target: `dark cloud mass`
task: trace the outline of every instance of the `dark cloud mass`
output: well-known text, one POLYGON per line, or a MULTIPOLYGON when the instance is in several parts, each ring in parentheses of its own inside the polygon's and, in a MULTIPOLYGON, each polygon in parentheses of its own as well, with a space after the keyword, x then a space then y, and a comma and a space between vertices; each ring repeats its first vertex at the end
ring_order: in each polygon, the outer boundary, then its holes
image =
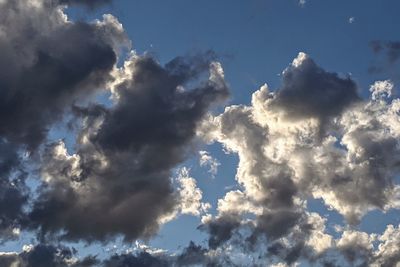
POLYGON ((44 245, 40 244, 35 246, 27 246, 24 251, 18 254, 16 253, 6 253, 0 254, 0 265, 6 267, 14 267, 12 266, 21 267, 84 267, 99 266, 98 264, 100 263, 96 258, 89 256, 81 260, 75 258, 76 251, 67 247, 60 246, 44 245))
MULTIPOLYGON (((0 244, 20 238, 36 245, 23 245, 22 252, 0 252, 0 267, 27 267, 240 266, 296 266, 300 262, 314 266, 400 266, 400 226, 387 225, 383 232, 372 234, 356 230, 361 219, 372 210, 386 211, 400 208, 400 186, 396 183, 400 172, 400 100, 392 97, 393 81, 376 81, 369 89, 371 97, 363 99, 358 93, 359 87, 352 79, 323 69, 304 53, 300 53, 282 73, 282 84, 273 92, 266 84, 253 93, 250 105, 229 105, 219 115, 213 116, 212 111, 230 96, 222 67, 213 51, 177 57, 164 65, 146 53, 142 55, 131 49, 131 43, 118 19, 108 14, 91 22, 70 20, 65 10, 70 6, 82 6, 91 9, 113 2, 109 0, 0 0, 0 244), (211 212, 209 203, 202 203, 202 193, 184 165, 197 151, 201 142, 221 144, 227 153, 236 153, 239 159, 235 178, 238 186, 228 189, 211 212), (190 242, 188 246, 172 252, 153 248, 140 244, 156 235, 161 226, 182 214, 203 215, 198 229, 207 235, 206 246, 190 242), (88 255, 86 248, 82 253, 64 244, 108 245, 115 241, 125 243, 123 252, 103 250, 99 255, 88 255), (309 209, 309 201, 319 201, 344 218, 343 224, 332 226, 326 217, 309 209), (66 128, 64 139, 55 140, 52 132, 66 128), (172 178, 179 167, 178 177, 172 178)), ((370 44, 375 53, 384 55, 389 65, 397 64, 400 57, 400 43, 375 41, 370 44)), ((206 158, 214 159, 203 151, 206 158)))
MULTIPOLYGON (((173 212, 178 200, 170 181, 171 169, 183 161, 190 152, 191 143, 194 137, 197 124, 207 112, 211 104, 221 101, 227 97, 227 89, 224 83, 212 79, 202 82, 194 88, 183 89, 179 87, 194 81, 211 63, 206 57, 181 58, 175 59, 163 67, 149 57, 133 57, 125 70, 132 75, 115 86, 117 103, 110 109, 95 106, 88 109, 77 109, 87 123, 78 141, 77 155, 66 155, 61 142, 48 147, 43 156, 42 174, 50 179, 30 214, 34 227, 40 227, 43 233, 50 232, 64 231, 64 237, 68 239, 104 240, 117 234, 123 234, 126 239, 130 240, 154 234, 162 217, 173 212)), ((216 66, 211 68, 211 76, 216 74, 216 66)))
POLYGON ((116 61, 116 55, 113 49, 111 41, 112 36, 105 36, 105 28, 113 26, 106 24, 102 26, 84 23, 67 23, 59 20, 63 19, 57 12, 57 8, 47 6, 31 8, 22 1, 11 1, 1 4, 7 7, 2 9, 1 24, 6 32, 0 38, 0 46, 2 51, 0 61, 2 71, 0 75, 1 100, 0 105, 0 135, 10 142, 27 145, 29 149, 34 150, 45 138, 51 124, 60 119, 65 109, 73 103, 100 88, 105 81, 110 78, 108 74, 116 61), (26 35, 13 33, 15 32, 26 33, 26 35), (45 15, 40 14, 49 12, 45 15))
POLYGON ((284 110, 289 118, 315 117, 323 120, 338 115, 350 104, 358 100, 357 87, 355 83, 349 78, 342 78, 336 73, 327 72, 321 68, 310 58, 306 54, 301 53, 294 63, 283 72, 282 85, 276 93, 276 97, 272 103, 272 107, 284 110))
POLYGON ((168 261, 151 255, 151 254, 144 252, 142 252, 137 255, 128 254, 116 255, 113 256, 109 259, 104 262, 104 267, 140 267, 138 266, 147 267, 165 267, 169 266, 168 261))
MULTIPOLYGON (((2 1, 0 10, 0 51, 0 131, 1 141, 0 170, 1 188, 0 192, 1 204, 0 216, 2 229, 18 228, 23 215, 22 210, 28 196, 25 189, 20 155, 26 148, 31 155, 37 155, 37 149, 45 139, 51 126, 62 119, 64 113, 73 103, 82 101, 103 87, 106 82, 111 79, 110 72, 117 59, 116 50, 113 46, 115 40, 123 40, 123 34, 115 30, 116 26, 111 19, 96 23, 88 23, 82 22, 76 23, 67 21, 60 8, 49 1, 2 1)), ((9 233, 2 230, 2 234, 9 233)))

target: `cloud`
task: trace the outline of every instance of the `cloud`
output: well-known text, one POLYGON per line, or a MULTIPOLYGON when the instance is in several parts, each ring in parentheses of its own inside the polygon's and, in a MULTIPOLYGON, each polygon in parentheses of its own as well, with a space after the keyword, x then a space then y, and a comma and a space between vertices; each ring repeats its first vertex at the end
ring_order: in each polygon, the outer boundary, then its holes
POLYGON ((200 166, 204 167, 206 166, 210 167, 209 168, 208 172, 210 173, 212 178, 214 178, 218 171, 218 167, 220 166, 220 162, 216 159, 211 156, 207 151, 199 151, 200 158, 199 160, 200 166))
POLYGON ((370 86, 370 90, 368 90, 372 93, 371 96, 372 100, 376 100, 385 98, 390 97, 392 96, 392 92, 394 87, 394 85, 390 80, 386 80, 384 81, 377 81, 372 85, 370 86))
POLYGON ((358 100, 357 87, 355 83, 349 78, 341 78, 335 73, 327 72, 315 64, 315 62, 304 53, 299 53, 290 66, 283 71, 282 85, 270 101, 270 108, 284 111, 288 119, 295 119, 311 117, 320 119, 321 121, 325 121, 330 117, 339 115, 347 107, 358 100))
POLYGON ((120 71, 128 74, 115 85, 115 103, 110 109, 97 105, 87 108, 76 108, 76 113, 83 118, 83 128, 77 141, 77 153, 70 155, 62 141, 49 145, 42 155, 43 164, 41 169, 44 185, 30 215, 32 229, 40 228, 43 235, 61 233, 64 238, 71 240, 103 241, 121 234, 127 240, 134 240, 141 237, 147 238, 155 234, 160 224, 180 206, 183 213, 198 213, 192 210, 202 204, 195 202, 187 202, 188 198, 181 195, 189 190, 201 198, 201 192, 194 187, 194 180, 186 177, 179 180, 184 184, 181 191, 174 191, 170 178, 172 170, 192 153, 191 149, 195 136, 197 125, 212 105, 224 100, 228 95, 227 88, 223 81, 221 68, 218 63, 210 61, 209 54, 176 58, 163 67, 152 58, 133 55, 120 71), (183 89, 190 82, 196 84, 198 77, 209 69, 210 77, 194 86, 183 89))
POLYGON ((1 205, 0 212, 1 223, 0 228, 2 238, 12 238, 12 229, 18 229, 26 218, 24 211, 28 203, 29 188, 25 186, 25 178, 30 174, 24 171, 25 161, 35 161, 38 154, 38 149, 45 140, 51 127, 60 121, 72 105, 89 99, 111 80, 111 72, 117 60, 119 47, 114 46, 117 42, 124 47, 126 38, 116 19, 109 15, 104 17, 104 20, 91 23, 69 21, 62 8, 51 1, 7 1, 1 1, 0 42, 0 69, 0 141, 1 151, 0 160, 0 182, 2 186, 0 192, 1 205))
POLYGON ((306 3, 306 0, 299 0, 298 2, 301 7, 304 7, 306 3))
POLYGON ((177 180, 179 184, 178 190, 179 194, 179 205, 178 212, 182 214, 189 214, 199 216, 207 211, 212 206, 208 203, 202 203, 202 192, 197 186, 196 180, 189 176, 189 170, 185 168, 182 168, 178 176, 177 180))
POLYGON ((62 246, 57 246, 39 244, 35 246, 24 246, 24 251, 20 253, 13 252, 9 253, 0 253, 0 262, 1 266, 10 267, 18 266, 29 267, 34 267, 38 266, 45 267, 85 267, 98 266, 99 261, 94 257, 89 256, 79 261, 75 256, 76 251, 72 249, 62 246))
POLYGON ((190 202, 181 194, 190 192, 201 198, 201 191, 196 187, 194 178, 185 177, 180 180, 182 186, 180 191, 175 191, 170 179, 173 169, 195 151, 195 134, 198 124, 213 105, 220 103, 229 96, 222 68, 212 52, 176 58, 163 66, 150 56, 139 56, 133 52, 120 69, 116 64, 122 48, 130 48, 130 43, 121 24, 112 15, 104 15, 102 20, 73 22, 69 20, 61 4, 88 4, 92 7, 105 1, 26 1, 1 1, 0 54, 0 95, 0 145, 2 149, 0 160, 1 183, 0 198, 5 205, 0 205, 0 231, 3 240, 12 238, 17 229, 39 232, 42 242, 49 236, 59 236, 70 240, 105 241, 120 234, 128 240, 154 235, 163 219, 172 214, 180 207, 180 212, 197 214, 197 205, 207 208, 207 204, 194 202, 185 206, 182 201, 190 202), (71 119, 77 133, 75 149, 69 152, 63 141, 48 141, 48 133, 53 126, 63 121, 64 117, 71 119), (39 170, 41 181, 37 192, 31 196, 25 180, 22 158, 39 170), (105 89, 110 89, 114 97, 110 108, 94 102, 96 94, 105 94, 105 89), (209 78, 203 78, 208 70, 209 78))
POLYGON ((169 266, 167 261, 160 258, 156 256, 154 256, 146 252, 142 252, 137 255, 125 254, 112 256, 112 257, 104 262, 104 267, 113 267, 136 266, 151 267, 155 266, 160 267, 165 267, 169 266))
MULTIPOLYGON (((215 117, 209 116, 199 131, 199 135, 209 142, 220 142, 227 151, 238 154, 239 160, 236 178, 243 189, 229 192, 218 204, 218 216, 205 220, 200 228, 209 232, 209 246, 214 249, 238 242, 243 246, 257 249, 265 243, 276 243, 282 246, 275 256, 292 264, 299 258, 313 259, 331 247, 333 238, 325 232, 324 223, 317 223, 316 217, 305 209, 308 198, 320 198, 329 207, 343 215, 349 224, 356 225, 363 215, 374 209, 386 210, 392 208, 398 196, 394 178, 399 171, 398 136, 400 132, 398 114, 399 100, 389 98, 393 85, 390 81, 378 82, 371 86, 371 98, 363 100, 357 94, 357 85, 349 78, 341 78, 338 74, 326 72, 302 52, 284 72, 282 84, 276 91, 271 91, 266 84, 253 94, 251 106, 237 105, 227 107, 223 113, 215 117), (316 238, 325 244, 319 244, 316 238)), ((352 258, 349 251, 346 258, 352 258)))
POLYGON ((51 125, 61 119, 64 111, 74 103, 82 101, 103 87, 105 83, 111 78, 109 74, 117 60, 117 52, 113 45, 114 41, 124 39, 124 35, 110 19, 98 23, 70 22, 60 7, 51 4, 47 1, 2 1, 0 46, 3 51, 0 55, 2 71, 0 75, 1 100, 0 105, 0 135, 9 142, 26 145, 32 152, 44 140, 51 125))
MULTIPOLYGON (((400 170, 400 100, 393 97, 394 82, 390 80, 378 81, 370 86, 371 98, 365 99, 358 95, 358 86, 352 79, 323 69, 305 53, 300 53, 283 72, 280 86, 273 91, 266 84, 254 93, 250 105, 229 105, 221 114, 214 116, 210 112, 229 97, 223 70, 214 53, 208 52, 177 57, 164 65, 148 54, 139 55, 132 50, 127 58, 121 58, 121 49, 131 49, 130 42, 118 20, 111 15, 104 15, 102 19, 89 22, 69 20, 64 10, 69 5, 83 5, 92 8, 110 1, 47 0, 13 1, 0 1, 0 162, 0 228, 1 242, 16 238, 26 231, 36 234, 39 244, 25 247, 24 252, 0 253, 0 265, 9 266, 172 266, 202 265, 211 266, 245 266, 249 265, 294 266, 301 260, 311 264, 338 265, 393 266, 400 261, 399 227, 389 225, 382 234, 370 234, 354 230, 362 217, 372 210, 386 210, 399 207, 399 186, 395 180, 400 170), (79 260, 74 249, 47 243, 51 241, 106 242, 121 237, 126 241, 152 238, 163 223, 175 218, 180 214, 202 216, 199 230, 208 234, 208 244, 203 246, 192 243, 176 253, 146 249, 132 253, 116 254, 104 260, 91 256, 79 260), (203 193, 187 168, 180 168, 190 156, 200 154, 200 166, 209 166, 211 175, 216 175, 219 162, 206 151, 196 151, 200 141, 221 143, 226 151, 237 154, 239 158, 236 176, 238 186, 218 201, 216 214, 207 214, 211 205, 203 200, 203 193), (347 220, 340 237, 335 238, 326 231, 327 219, 306 209, 308 199, 320 199, 330 209, 335 210, 347 220), (64 140, 50 140, 49 133, 57 125, 62 124, 67 117, 75 143, 69 147, 64 140), (25 180, 39 178, 37 189, 33 193, 25 180), (111 93, 110 103, 103 104, 95 97, 111 93), (172 178, 178 168, 178 177, 172 178)), ((375 52, 385 54, 390 64, 398 63, 398 43, 377 41, 371 44, 375 52)))

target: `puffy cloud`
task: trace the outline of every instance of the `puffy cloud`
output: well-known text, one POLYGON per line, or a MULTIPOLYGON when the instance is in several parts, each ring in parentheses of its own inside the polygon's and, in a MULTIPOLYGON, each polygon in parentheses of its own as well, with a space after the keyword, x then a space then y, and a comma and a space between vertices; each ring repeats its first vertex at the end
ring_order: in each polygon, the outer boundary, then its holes
POLYGON ((282 76, 282 85, 275 93, 269 104, 271 109, 283 110, 288 119, 309 118, 317 118, 324 121, 330 117, 339 115, 349 105, 359 99, 357 92, 357 85, 349 78, 341 78, 338 74, 327 72, 318 66, 309 56, 304 53, 299 53, 290 66, 283 71, 282 76))
POLYGON ((195 187, 195 181, 188 177, 180 177, 181 189, 175 192, 170 179, 172 170, 192 153, 192 147, 197 125, 207 112, 210 106, 223 100, 228 96, 227 87, 218 75, 222 74, 219 64, 211 61, 210 54, 175 58, 163 67, 152 58, 134 55, 124 67, 131 69, 119 71, 131 74, 115 85, 117 97, 113 106, 107 108, 97 105, 87 108, 76 108, 75 113, 82 117, 83 127, 77 142, 77 151, 74 155, 69 155, 62 142, 55 143, 47 147, 42 156, 42 174, 44 185, 30 215, 32 229, 40 228, 43 235, 61 233, 64 238, 72 240, 84 239, 89 241, 102 240, 121 235, 127 240, 150 236, 156 233, 160 224, 176 212, 198 214, 197 208, 207 209, 207 204, 200 204, 201 191, 195 187), (200 75, 210 68, 210 78, 195 85, 200 75), (195 195, 195 200, 186 197, 189 192, 195 195), (195 87, 186 86, 191 82, 195 87))
POLYGON ((146 252, 142 252, 136 255, 130 254, 114 255, 104 262, 104 267, 132 267, 136 266, 151 267, 165 267, 169 266, 168 261, 156 256, 154 256, 146 252))
POLYGON ((336 246, 339 250, 346 258, 350 262, 355 264, 359 264, 362 266, 367 264, 369 260, 372 256, 373 245, 372 244, 374 237, 367 234, 368 233, 353 231, 344 231, 341 237, 337 242, 336 246))
POLYGON ((0 135, 10 142, 27 145, 29 149, 33 150, 43 141, 51 125, 62 118, 63 113, 71 104, 84 100, 98 90, 111 78, 109 74, 116 62, 117 52, 113 45, 114 39, 122 39, 124 34, 114 29, 115 25, 108 20, 101 23, 72 22, 68 20, 61 8, 49 1, 21 1, 6 1, 2 4, 0 46, 2 51, 0 58, 2 71, 0 75, 1 100, 0 105, 0 135))
POLYGON ((199 151, 200 160, 199 158, 200 167, 201 166, 207 166, 209 167, 209 171, 208 171, 211 175, 214 178, 218 171, 218 167, 220 166, 220 162, 216 159, 211 156, 208 151, 199 151))
POLYGON ((179 192, 179 212, 183 214, 189 214, 199 216, 203 213, 207 212, 207 210, 212 206, 208 203, 202 203, 202 192, 197 186, 196 180, 189 176, 189 170, 185 168, 182 168, 178 176, 177 180, 179 184, 178 192, 179 192))
POLYGON ((377 81, 370 87, 371 97, 373 100, 377 100, 382 98, 385 97, 389 97, 392 95, 392 91, 394 87, 394 85, 390 80, 387 80, 383 81, 377 81))
MULTIPOLYGON (((306 54, 300 53, 283 72, 281 85, 273 91, 266 84, 253 94, 251 104, 228 106, 221 115, 211 116, 209 110, 229 97, 223 70, 212 52, 175 58, 163 66, 152 57, 132 52, 121 68, 116 65, 122 47, 131 47, 122 26, 115 17, 108 15, 92 22, 74 22, 69 20, 63 10, 69 5, 80 4, 91 8, 111 1, 60 0, 10 1, 0 1, 0 163, 0 228, 1 242, 14 238, 22 231, 38 231, 40 241, 54 240, 47 237, 79 241, 107 241, 120 235, 127 241, 154 236, 161 224, 181 214, 203 215, 199 229, 209 234, 208 247, 199 246, 192 242, 179 253, 155 252, 149 249, 136 253, 114 255, 103 261, 90 256, 81 260, 76 259, 74 250, 60 246, 44 245, 28 246, 22 253, 0 253, 0 266, 17 266, 170 266, 205 265, 216 266, 269 264, 273 266, 294 266, 302 260, 327 266, 336 265, 329 257, 339 255, 339 261, 349 265, 396 266, 399 262, 399 227, 390 226, 380 235, 363 233, 352 228, 368 212, 375 209, 386 210, 399 207, 399 186, 395 181, 400 167, 400 100, 392 98, 393 83, 389 80, 377 82, 370 86, 371 99, 361 99, 353 79, 322 69, 306 54), (182 168, 176 179, 171 178, 173 171, 191 155, 195 155, 199 136, 208 142, 220 142, 226 150, 239 156, 236 178, 239 187, 218 200, 217 215, 206 214, 209 204, 203 202, 202 193, 186 168, 182 168), (309 198, 319 198, 329 207, 343 215, 350 225, 337 240, 326 232, 326 219, 306 209, 309 198), (48 132, 66 115, 73 118, 71 124, 77 132, 74 149, 68 149, 63 141, 47 142, 48 132), (25 160, 36 164, 42 181, 34 195, 30 193, 25 183, 27 175, 23 167, 25 160), (95 94, 109 88, 113 102, 108 105, 93 103, 95 94)), ((375 52, 385 51, 391 64, 397 63, 399 57, 396 43, 375 42, 375 52)), ((200 151, 200 165, 210 167, 210 175, 215 175, 219 164, 207 151, 200 151)))
POLYGON ((127 38, 121 29, 116 28, 116 18, 113 22, 108 15, 105 20, 92 23, 69 21, 62 8, 54 1, 47 0, 27 1, 1 1, 0 40, 0 69, 0 134, 2 151, 0 157, 1 192, 0 225, 2 237, 7 238, 15 227, 19 227, 24 216, 23 209, 28 199, 28 189, 24 184, 25 176, 29 175, 23 171, 23 161, 21 155, 25 153, 25 159, 34 159, 37 155, 37 149, 45 140, 52 125, 62 120, 65 113, 72 105, 89 99, 112 79, 110 74, 116 62, 119 48, 115 46, 115 42, 121 42, 127 38))
POLYGON ((392 225, 388 225, 384 233, 378 237, 379 242, 378 249, 375 253, 375 263, 371 266, 381 266, 385 267, 394 266, 400 266, 400 226, 396 227, 392 225))
POLYGON ((28 204, 28 189, 25 185, 25 177, 30 174, 24 172, 24 161, 36 160, 38 148, 45 140, 52 125, 62 120, 64 115, 74 103, 85 102, 112 80, 111 73, 118 58, 118 51, 127 39, 123 31, 118 25, 117 20, 110 15, 105 16, 103 20, 91 23, 70 21, 57 2, 48 0, 26 1, 1 1, 0 40, 0 66, 1 70, 0 77, 0 134, 2 151, 0 157, 0 181, 2 185, 0 195, 2 206, 0 210, 2 238, 12 237, 10 233, 21 225, 22 221, 26 222, 23 208, 28 204), (119 48, 114 44, 120 43, 119 48))
POLYGON ((87 267, 96 266, 100 262, 94 257, 89 256, 81 260, 79 260, 74 256, 76 252, 75 250, 62 246, 57 246, 39 244, 35 246, 24 246, 24 250, 20 253, 13 252, 11 253, 0 253, 0 262, 1 266, 8 267, 34 267, 38 266, 45 267, 87 267))
MULTIPOLYGON (((362 100, 357 94, 357 85, 349 78, 343 78, 334 73, 326 72, 305 54, 300 53, 283 73, 282 84, 276 91, 271 91, 266 84, 253 94, 251 105, 236 105, 227 107, 223 113, 215 117, 209 116, 197 133, 209 142, 220 142, 227 151, 238 154, 239 160, 236 178, 243 190, 229 192, 218 204, 219 214, 213 218, 208 218, 201 227, 210 233, 209 245, 215 248, 234 241, 236 236, 243 235, 244 228, 250 229, 249 241, 253 246, 265 239, 279 249, 271 249, 272 254, 292 264, 300 257, 316 259, 334 246, 333 238, 325 232, 325 221, 306 211, 306 201, 310 198, 321 198, 328 207, 336 210, 344 216, 348 223, 356 225, 364 214, 374 209, 386 210, 397 206, 398 192, 394 179, 399 170, 399 151, 398 138, 400 133, 398 112, 399 106, 398 100, 389 98, 393 85, 388 81, 378 82, 371 86, 371 99, 362 100)), ((347 259, 353 258, 352 252, 344 247, 342 239, 340 254, 347 254, 347 259)), ((354 258, 370 257, 356 254, 354 258)))

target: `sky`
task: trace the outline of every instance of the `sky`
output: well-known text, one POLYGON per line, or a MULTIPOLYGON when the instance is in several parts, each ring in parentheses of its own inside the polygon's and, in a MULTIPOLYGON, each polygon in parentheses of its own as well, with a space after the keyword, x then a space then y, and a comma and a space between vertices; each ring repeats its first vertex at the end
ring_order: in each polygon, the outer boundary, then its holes
POLYGON ((351 0, 247 0, 192 1, 176 0, 0 0, 0 267, 29 267, 236 266, 388 266, 400 266, 400 101, 399 97, 400 67, 399 0, 351 0))

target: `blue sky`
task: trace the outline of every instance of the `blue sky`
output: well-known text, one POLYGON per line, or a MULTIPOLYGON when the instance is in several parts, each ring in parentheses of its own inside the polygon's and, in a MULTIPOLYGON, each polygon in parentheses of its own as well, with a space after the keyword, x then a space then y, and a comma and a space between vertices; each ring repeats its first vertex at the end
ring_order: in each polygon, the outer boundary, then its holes
MULTIPOLYGON (((390 80, 394 87, 390 100, 396 99, 400 71, 398 62, 389 65, 384 49, 377 52, 372 49, 371 42, 378 41, 382 43, 399 41, 400 2, 395 0, 378 1, 374 0, 357 1, 353 0, 324 1, 310 0, 300 3, 296 0, 257 0, 241 1, 237 0, 197 1, 173 0, 169 1, 153 0, 116 0, 92 10, 79 6, 68 7, 64 11, 71 21, 84 21, 89 24, 95 19, 101 19, 103 14, 112 14, 123 26, 124 31, 132 42, 132 49, 140 56, 149 54, 162 66, 177 57, 191 55, 210 50, 214 51, 224 71, 224 78, 230 92, 229 98, 223 104, 211 109, 212 114, 223 116, 225 107, 233 105, 245 105, 250 107, 252 94, 264 84, 268 84, 270 92, 278 92, 285 80, 283 70, 289 71, 290 65, 300 52, 304 52, 325 71, 338 73, 338 80, 348 77, 355 82, 358 96, 368 100, 370 87, 375 81, 390 80), (371 67, 379 67, 381 71, 371 72, 371 67)), ((227 152, 231 140, 215 138, 211 144, 200 143, 184 161, 171 168, 172 177, 177 177, 181 168, 186 167, 202 192, 202 202, 209 202, 212 206, 207 213, 218 218, 218 203, 229 191, 236 190, 247 192, 248 188, 236 180, 240 153, 233 151, 227 152), (220 164, 214 178, 209 171, 209 166, 200 166, 199 150, 206 151, 220 164)), ((384 211, 375 208, 366 214, 357 225, 348 226, 344 212, 324 204, 322 198, 314 199, 308 194, 306 208, 307 212, 315 212, 325 219, 326 232, 339 240, 343 232, 339 228, 371 234, 382 234, 389 224, 400 225, 400 212, 394 208, 384 211)), ((161 226, 159 231, 150 238, 137 238, 148 246, 179 254, 192 241, 207 248, 210 230, 200 231, 201 217, 188 214, 180 214, 173 220, 161 226)), ((95 254, 100 258, 108 257, 114 252, 122 253, 126 247, 134 247, 135 241, 123 243, 120 234, 116 241, 85 245, 85 239, 66 243, 79 248, 79 255, 95 254), (116 248, 104 252, 115 244, 116 248)), ((64 139, 70 154, 79 152, 75 145, 76 132, 68 131, 64 121, 61 128, 52 125, 48 140, 64 139)), ((25 243, 37 243, 34 232, 28 230, 16 240, 7 241, 0 246, 2 251, 20 251, 25 243)), ((102 92, 97 103, 112 106, 108 93, 102 92)), ((398 169, 393 168, 393 185, 398 183, 398 169)), ((123 61, 128 60, 125 49, 124 57, 119 58, 121 67, 123 61)), ((28 181, 28 186, 36 186, 37 181, 28 181)), ((301 266, 309 264, 300 258, 301 266)))

